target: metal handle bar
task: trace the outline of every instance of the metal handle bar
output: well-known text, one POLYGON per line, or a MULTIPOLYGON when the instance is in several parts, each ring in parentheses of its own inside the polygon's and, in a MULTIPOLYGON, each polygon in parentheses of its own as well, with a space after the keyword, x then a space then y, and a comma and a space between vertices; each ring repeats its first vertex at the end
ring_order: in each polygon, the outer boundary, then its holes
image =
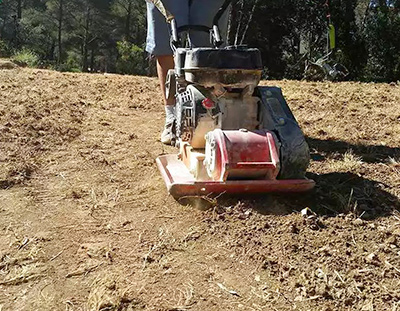
POLYGON ((212 28, 206 26, 198 25, 185 25, 178 28, 174 17, 165 7, 162 0, 148 0, 153 3, 165 17, 167 21, 171 24, 172 42, 173 46, 178 47, 180 42, 179 37, 179 33, 189 30, 208 32, 212 31, 213 36, 215 41, 215 44, 218 48, 223 42, 219 30, 219 21, 222 16, 230 5, 237 0, 226 0, 218 11, 213 20, 213 24, 212 28))

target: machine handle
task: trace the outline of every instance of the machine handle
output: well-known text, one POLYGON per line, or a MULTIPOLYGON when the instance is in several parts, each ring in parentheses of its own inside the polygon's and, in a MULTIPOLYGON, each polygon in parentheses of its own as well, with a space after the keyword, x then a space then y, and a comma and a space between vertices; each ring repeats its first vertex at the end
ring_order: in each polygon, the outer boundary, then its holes
POLYGON ((165 18, 168 23, 170 23, 171 27, 172 39, 172 43, 174 47, 178 47, 180 42, 179 37, 179 32, 186 30, 190 30, 190 29, 203 31, 206 29, 212 32, 214 39, 214 44, 218 47, 222 45, 223 41, 220 34, 219 27, 219 21, 222 16, 230 5, 237 0, 225 0, 222 6, 218 11, 213 20, 213 24, 212 28, 207 27, 198 25, 196 26, 184 26, 178 28, 176 22, 175 18, 166 8, 162 1, 163 0, 147 0, 152 3, 153 3, 165 18))
POLYGON ((170 23, 171 27, 172 40, 172 44, 176 47, 180 46, 179 45, 180 40, 179 39, 178 30, 175 18, 173 18, 170 23))
POLYGON ((218 11, 213 20, 213 26, 217 26, 218 28, 220 18, 221 18, 224 13, 231 3, 236 2, 233 0, 225 0, 225 1, 222 6, 218 11))
POLYGON ((213 20, 213 25, 212 29, 213 35, 215 41, 215 45, 218 47, 222 45, 224 41, 223 40, 221 37, 219 29, 219 21, 227 9, 235 0, 225 0, 225 1, 222 6, 218 11, 213 20))

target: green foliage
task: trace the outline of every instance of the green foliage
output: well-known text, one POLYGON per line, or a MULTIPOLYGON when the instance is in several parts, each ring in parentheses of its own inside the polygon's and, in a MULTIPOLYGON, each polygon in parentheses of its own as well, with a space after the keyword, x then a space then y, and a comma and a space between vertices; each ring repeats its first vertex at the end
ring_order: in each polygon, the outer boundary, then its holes
POLYGON ((20 20, 19 27, 19 37, 22 42, 24 42, 24 47, 35 52, 41 58, 46 59, 46 58, 51 60, 53 57, 54 43, 52 30, 54 26, 53 22, 47 18, 46 14, 43 11, 31 9, 26 9, 24 17, 20 20))
POLYGON ((364 71, 363 79, 369 81, 379 81, 379 82, 400 80, 399 64, 400 56, 400 16, 389 11, 381 11, 369 17, 366 23, 365 32, 365 42, 368 58, 364 71))
MULTIPOLYGON (((348 68, 350 72, 349 78, 355 80, 382 81, 400 81, 400 11, 396 9, 388 9, 384 0, 380 0, 380 7, 372 10, 368 8, 369 0, 351 0, 329 1, 329 9, 325 0, 238 0, 232 9, 230 17, 230 26, 226 42, 230 44, 245 44, 260 48, 265 68, 263 76, 272 79, 288 78, 297 79, 302 78, 306 61, 314 61, 327 54, 327 38, 328 12, 336 29, 337 50, 333 51, 329 61, 333 63, 339 62, 348 68)), ((147 63, 143 47, 146 40, 146 0, 4 0, 0 5, 0 56, 6 57, 20 50, 16 57, 22 59, 24 63, 45 65, 63 71, 113 72, 128 74, 147 74, 152 67, 147 63)))
POLYGON ((16 53, 12 56, 12 60, 16 63, 21 66, 36 67, 39 65, 40 58, 39 57, 36 53, 32 51, 25 48, 20 51, 16 53))
POLYGON ((126 41, 118 41, 117 44, 117 49, 119 54, 119 58, 117 61, 117 72, 125 74, 143 75, 146 74, 146 69, 147 65, 146 63, 144 50, 138 46, 130 43, 126 41))
POLYGON ((58 66, 57 69, 61 71, 74 72, 81 72, 81 56, 78 52, 71 50, 73 51, 68 51, 66 59, 66 61, 58 66))
POLYGON ((7 43, 5 41, 1 40, 0 41, 0 57, 6 57, 10 56, 11 52, 9 47, 7 43))

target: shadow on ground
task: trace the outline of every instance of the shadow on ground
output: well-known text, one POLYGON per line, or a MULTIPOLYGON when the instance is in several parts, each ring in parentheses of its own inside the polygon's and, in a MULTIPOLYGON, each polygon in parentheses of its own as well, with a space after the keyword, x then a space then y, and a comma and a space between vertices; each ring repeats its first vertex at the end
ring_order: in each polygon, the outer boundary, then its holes
POLYGON ((385 190, 388 186, 379 182, 367 179, 351 173, 341 173, 317 174, 309 173, 307 177, 316 181, 316 186, 314 190, 307 193, 274 195, 270 194, 259 196, 231 196, 225 195, 218 198, 218 205, 223 207, 234 206, 239 202, 261 214, 266 215, 286 215, 293 212, 297 212, 304 208, 308 207, 319 215, 335 216, 342 213, 352 213, 365 220, 369 220, 390 215, 395 210, 400 210, 400 202, 399 198, 385 190))
POLYGON ((323 161, 326 155, 336 153, 344 154, 350 150, 352 150, 354 154, 362 158, 362 161, 368 163, 384 163, 388 162, 389 158, 400 158, 400 148, 393 148, 384 146, 376 145, 371 145, 351 144, 347 142, 334 140, 322 140, 315 138, 307 137, 306 139, 309 145, 311 152, 311 156, 313 160, 318 161, 323 161))
MULTIPOLYGON (((400 210, 400 198, 387 191, 392 186, 351 173, 337 173, 320 174, 308 173, 306 177, 315 180, 316 186, 314 190, 308 193, 295 194, 250 196, 231 196, 226 194, 216 198, 206 197, 189 197, 179 202, 184 205, 188 204, 204 210, 214 207, 222 208, 235 206, 239 203, 247 208, 252 209, 263 215, 285 215, 308 207, 320 215, 334 216, 343 213, 353 213, 357 216, 367 220, 389 215, 395 210, 400 210)), ((341 141, 326 141, 313 138, 307 138, 310 148, 313 161, 323 161, 326 155, 336 153, 344 154, 351 149, 353 153, 361 157, 365 163, 387 163, 390 158, 396 158, 400 156, 400 148, 393 148, 382 146, 368 146, 351 144, 341 141)))
POLYGON ((322 175, 312 174, 308 174, 308 178, 316 180, 316 189, 301 200, 303 204, 308 204, 316 212, 326 214, 334 214, 351 212, 366 219, 370 219, 390 214, 395 209, 400 210, 400 204, 399 198, 387 191, 389 186, 379 182, 372 180, 350 173, 331 173, 322 175))

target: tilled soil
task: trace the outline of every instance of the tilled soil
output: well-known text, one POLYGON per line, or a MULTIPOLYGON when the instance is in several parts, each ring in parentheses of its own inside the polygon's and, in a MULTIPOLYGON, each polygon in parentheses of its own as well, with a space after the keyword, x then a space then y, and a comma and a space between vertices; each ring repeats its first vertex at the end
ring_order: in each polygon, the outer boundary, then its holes
POLYGON ((308 195, 249 197, 219 197, 206 212, 180 204, 168 195, 155 164, 156 156, 176 151, 171 147, 164 147, 158 140, 163 123, 163 110, 156 79, 113 75, 77 74, 18 68, 0 70, 0 310, 400 310, 400 90, 400 84, 314 83, 291 81, 267 81, 262 84, 280 86, 309 141, 312 158, 308 176, 317 182, 316 190, 308 195), (309 207, 308 215, 302 216, 300 211, 309 207))

